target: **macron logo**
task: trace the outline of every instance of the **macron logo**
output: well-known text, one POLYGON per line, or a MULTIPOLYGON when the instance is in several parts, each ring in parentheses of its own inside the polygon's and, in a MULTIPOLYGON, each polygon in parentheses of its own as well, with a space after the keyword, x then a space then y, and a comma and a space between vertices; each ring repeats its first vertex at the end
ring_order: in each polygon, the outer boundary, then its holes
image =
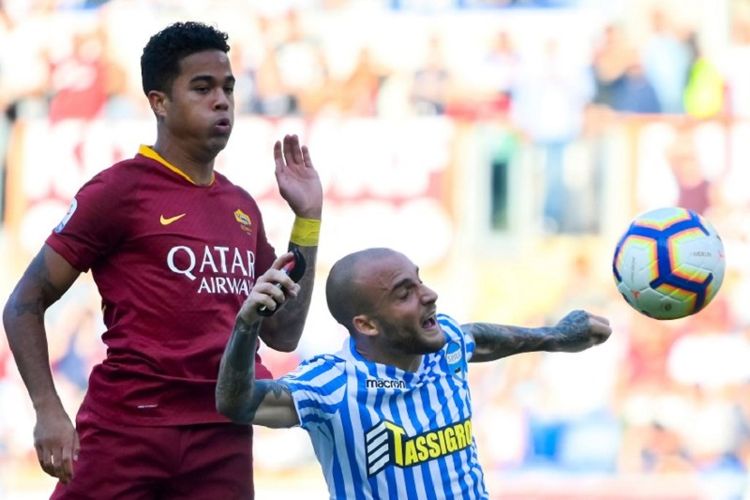
POLYGON ((367 379, 366 384, 367 388, 384 388, 388 389, 392 388, 397 389, 405 389, 406 385, 403 380, 377 379, 367 379))

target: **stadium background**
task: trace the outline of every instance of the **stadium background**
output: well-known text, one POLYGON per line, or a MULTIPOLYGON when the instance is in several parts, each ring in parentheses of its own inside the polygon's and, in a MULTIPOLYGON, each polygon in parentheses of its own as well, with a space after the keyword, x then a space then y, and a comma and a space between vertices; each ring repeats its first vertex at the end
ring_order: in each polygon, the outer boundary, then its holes
MULTIPOLYGON (((581 354, 527 354, 472 368, 475 432, 489 487, 496 498, 750 498, 747 472, 750 465, 750 269, 748 262, 750 189, 750 2, 725 0, 537 0, 319 0, 293 1, 189 0, 1 0, 0 9, 0 139, 2 218, 0 229, 0 296, 5 298, 47 233, 60 220, 77 188, 94 173, 155 139, 153 122, 140 88, 138 57, 147 37, 171 21, 193 19, 213 23, 231 35, 233 68, 237 76, 237 126, 217 167, 259 199, 276 248, 286 243, 292 218, 274 188, 272 141, 291 131, 309 145, 323 180, 326 200, 318 273, 322 282, 332 261, 348 251, 367 246, 392 246, 421 265, 424 279, 440 293, 440 309, 460 319, 535 325, 558 320, 570 308, 585 308, 611 318, 614 332, 608 344, 581 354), (724 239, 728 266, 723 288, 711 306, 695 317, 669 322, 652 321, 631 310, 615 292, 610 262, 615 242, 631 217, 649 208, 680 204, 709 218, 724 239)), ((103 355, 97 294, 88 274, 47 315, 50 353, 58 389, 71 416, 83 395, 89 370, 103 355)), ((32 445, 34 415, 3 335, 0 344, 0 499, 45 499, 54 484, 38 467, 32 445)), ((322 478, 304 432, 256 429, 256 472, 259 498, 326 498, 322 478)), ((276 375, 294 367, 303 356, 338 348, 345 334, 328 316, 319 282, 302 344, 294 355, 263 354, 276 375)))

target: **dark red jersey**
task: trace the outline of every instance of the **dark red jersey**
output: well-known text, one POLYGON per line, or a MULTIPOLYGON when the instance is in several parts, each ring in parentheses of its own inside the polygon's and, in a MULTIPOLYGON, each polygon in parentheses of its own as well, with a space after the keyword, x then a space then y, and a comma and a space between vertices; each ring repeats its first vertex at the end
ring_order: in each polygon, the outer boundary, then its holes
MULTIPOLYGON (((240 307, 255 282, 255 278, 269 268, 276 254, 267 240, 259 209, 252 196, 217 172, 210 186, 194 185, 186 175, 144 145, 135 158, 118 163, 94 176, 77 194, 66 217, 46 241, 74 267, 83 272, 90 270, 102 297, 103 318, 107 329, 102 338, 108 348, 106 359, 93 369, 82 408, 117 422, 148 425, 168 425, 227 421, 216 412, 214 393, 219 363, 240 307)), ((258 378, 270 378, 270 374, 264 366, 257 365, 258 378)))

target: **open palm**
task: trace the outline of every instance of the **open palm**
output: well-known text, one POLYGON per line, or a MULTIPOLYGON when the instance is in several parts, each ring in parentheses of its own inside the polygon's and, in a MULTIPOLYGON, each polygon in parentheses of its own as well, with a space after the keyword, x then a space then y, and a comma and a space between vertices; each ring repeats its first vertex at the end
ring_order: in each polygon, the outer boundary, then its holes
POLYGON ((277 141, 274 146, 274 157, 276 166, 275 174, 281 195, 287 202, 297 216, 306 218, 319 219, 321 215, 323 198, 322 187, 318 173, 313 166, 307 146, 300 146, 298 135, 286 135, 283 140, 283 146, 281 141, 277 141))

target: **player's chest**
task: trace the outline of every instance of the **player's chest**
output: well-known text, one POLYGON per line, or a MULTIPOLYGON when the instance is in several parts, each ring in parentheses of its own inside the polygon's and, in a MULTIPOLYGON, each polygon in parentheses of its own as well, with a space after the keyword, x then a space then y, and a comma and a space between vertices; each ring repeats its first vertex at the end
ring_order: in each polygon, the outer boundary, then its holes
POLYGON ((193 253, 197 257, 207 249, 218 256, 235 248, 254 248, 261 225, 260 216, 256 206, 249 198, 238 196, 232 192, 189 190, 171 190, 167 189, 144 197, 139 205, 138 212, 132 219, 132 226, 127 233, 129 244, 145 252, 152 252, 158 255, 173 252, 193 253))

